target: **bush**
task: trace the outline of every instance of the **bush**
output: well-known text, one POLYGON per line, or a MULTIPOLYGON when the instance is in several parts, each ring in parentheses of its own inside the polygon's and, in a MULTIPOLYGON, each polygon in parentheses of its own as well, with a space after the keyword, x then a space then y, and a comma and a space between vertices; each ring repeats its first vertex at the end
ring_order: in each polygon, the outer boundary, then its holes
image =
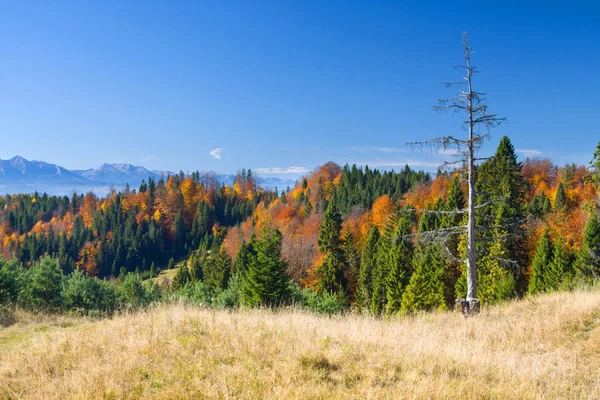
POLYGON ((186 304, 208 306, 212 305, 214 298, 214 292, 206 285, 202 282, 198 281, 193 283, 188 283, 181 288, 173 292, 171 296, 173 300, 180 301, 186 304))
POLYGON ((346 297, 343 293, 331 294, 326 292, 321 294, 317 293, 311 289, 306 289, 304 292, 306 296, 306 308, 317 313, 330 315, 342 313, 344 311, 349 307, 348 301, 346 297))
POLYGON ((104 280, 100 280, 96 278, 88 278, 80 271, 75 271, 64 281, 62 294, 63 300, 63 307, 70 310, 74 310, 82 314, 106 313, 110 313, 114 311, 119 307, 120 301, 120 296, 113 284, 104 280))
POLYGON ((22 274, 22 281, 20 285, 20 291, 18 295, 18 302, 22 307, 35 310, 52 310, 60 308, 62 304, 62 299, 61 297, 63 276, 62 271, 57 260, 46 256, 36 263, 22 274))
POLYGON ((143 284, 143 282, 139 274, 135 273, 128 273, 118 288, 126 306, 133 308, 138 308, 146 306, 157 299, 158 295, 154 287, 146 288, 143 284))
POLYGON ((22 267, 20 266, 13 260, 7 262, 0 257, 0 305, 3 305, 17 302, 19 290, 19 282, 24 271, 22 267))
POLYGON ((214 306, 221 308, 238 308, 241 303, 241 297, 243 289, 243 279, 239 276, 232 276, 229 280, 227 289, 219 293, 216 297, 214 301, 214 306))

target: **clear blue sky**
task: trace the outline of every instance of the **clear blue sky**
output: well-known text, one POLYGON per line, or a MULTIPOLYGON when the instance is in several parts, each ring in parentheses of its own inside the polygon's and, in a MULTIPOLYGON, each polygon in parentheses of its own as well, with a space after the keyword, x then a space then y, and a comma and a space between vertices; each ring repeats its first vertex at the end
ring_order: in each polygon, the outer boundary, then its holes
POLYGON ((468 30, 479 69, 475 89, 487 92, 491 110, 509 119, 507 125, 494 131, 486 150, 491 152, 503 134, 510 136, 516 148, 560 162, 588 163, 600 138, 597 122, 600 86, 600 7, 591 5, 537 3, 493 2, 309 1, 96 1, 0 2, 0 160, 17 155, 56 163, 68 168, 96 167, 103 162, 128 162, 154 169, 235 171, 247 167, 268 174, 270 168, 300 172, 330 161, 386 167, 408 164, 433 170, 442 157, 406 150, 405 142, 449 134, 460 135, 459 118, 432 112, 436 99, 455 94, 438 83, 459 77, 451 66, 462 62, 461 33, 468 30))

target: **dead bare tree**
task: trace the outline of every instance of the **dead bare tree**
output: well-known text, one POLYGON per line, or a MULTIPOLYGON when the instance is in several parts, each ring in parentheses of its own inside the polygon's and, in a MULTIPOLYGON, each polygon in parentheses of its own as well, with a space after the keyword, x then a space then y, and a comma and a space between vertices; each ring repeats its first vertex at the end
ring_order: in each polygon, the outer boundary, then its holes
MULTIPOLYGON (((466 168, 468 188, 468 204, 466 209, 456 211, 456 213, 467 213, 468 219, 467 225, 437 232, 436 234, 457 233, 463 233, 466 229, 467 237, 467 298, 456 301, 466 315, 479 311, 479 301, 477 297, 477 267, 476 230, 475 215, 476 209, 481 208, 488 205, 475 206, 476 161, 484 160, 476 156, 484 141, 490 137, 490 129, 498 126, 503 123, 505 119, 489 113, 485 100, 485 93, 473 90, 473 76, 479 72, 471 63, 471 56, 474 52, 469 45, 468 35, 465 31, 463 40, 465 65, 455 66, 455 69, 463 70, 465 74, 462 81, 443 83, 446 87, 451 88, 457 86, 465 89, 459 89, 457 97, 439 100, 434 109, 439 112, 445 112, 450 111, 456 114, 464 114, 467 118, 462 122, 463 129, 467 131, 468 135, 466 140, 450 136, 443 136, 426 141, 407 143, 411 146, 425 147, 439 151, 455 150, 454 156, 459 158, 453 162, 445 162, 446 166, 455 165, 461 161, 466 168)), ((430 236, 435 233, 428 233, 430 236)))

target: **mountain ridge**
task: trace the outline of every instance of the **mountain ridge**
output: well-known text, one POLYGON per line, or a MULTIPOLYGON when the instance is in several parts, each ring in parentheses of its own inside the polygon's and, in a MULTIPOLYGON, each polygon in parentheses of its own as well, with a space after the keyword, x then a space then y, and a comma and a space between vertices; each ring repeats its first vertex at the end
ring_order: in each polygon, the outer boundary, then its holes
MULTIPOLYGON (((92 191, 99 195, 107 194, 114 188, 122 188, 128 184, 132 187, 138 186, 142 181, 151 178, 158 180, 176 173, 170 171, 150 170, 144 167, 126 163, 104 163, 96 168, 69 170, 57 164, 34 160, 28 160, 21 156, 17 155, 7 160, 0 160, 0 193, 4 194, 36 191, 51 194, 63 194, 92 191)), ((294 180, 271 177, 257 177, 257 183, 266 188, 293 186, 295 182, 294 180)), ((214 171, 201 171, 199 176, 214 179, 220 183, 229 185, 233 184, 235 175, 221 173, 214 171)))

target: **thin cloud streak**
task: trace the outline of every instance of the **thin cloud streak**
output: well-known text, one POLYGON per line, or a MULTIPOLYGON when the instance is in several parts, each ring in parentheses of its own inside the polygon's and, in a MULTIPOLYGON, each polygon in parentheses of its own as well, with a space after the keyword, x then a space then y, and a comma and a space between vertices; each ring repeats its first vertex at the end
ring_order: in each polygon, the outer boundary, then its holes
POLYGON ((255 168, 254 171, 259 173, 266 174, 299 174, 297 175, 308 173, 310 170, 304 167, 299 167, 294 166, 286 168, 277 167, 255 168))
POLYGON ((526 157, 537 157, 541 155, 542 155, 542 151, 537 149, 516 149, 516 152, 522 154, 526 157))
POLYGON ((221 159, 224 148, 217 148, 213 150, 208 153, 214 158, 214 159, 219 160, 221 159))

